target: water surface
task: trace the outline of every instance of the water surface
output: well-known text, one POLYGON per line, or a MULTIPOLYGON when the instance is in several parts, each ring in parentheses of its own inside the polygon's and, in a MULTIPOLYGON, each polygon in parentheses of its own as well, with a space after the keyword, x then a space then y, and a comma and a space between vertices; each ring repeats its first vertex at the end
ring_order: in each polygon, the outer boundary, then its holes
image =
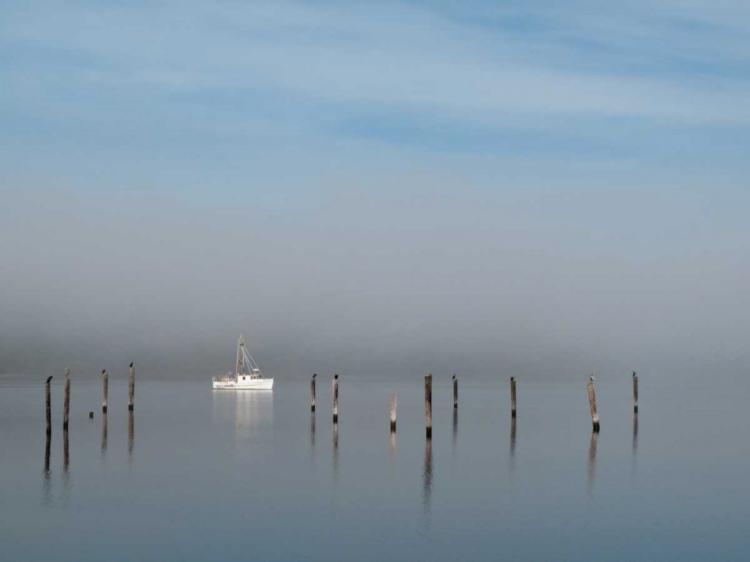
POLYGON ((518 381, 519 418, 511 421, 507 378, 481 382, 461 380, 459 412, 453 411, 450 376, 435 378, 433 439, 425 439, 422 377, 396 383, 341 376, 339 423, 332 424, 330 380, 319 377, 317 413, 309 412, 309 382, 277 380, 274 393, 212 392, 209 382, 138 382, 134 415, 127 413, 126 383, 111 380, 109 414, 101 416, 100 383, 73 380, 70 430, 66 438, 62 429, 62 381, 53 381, 53 432, 48 446, 45 434, 43 381, 3 380, 0 384, 0 543, 7 560, 159 560, 163 561, 304 560, 598 560, 746 560, 750 554, 749 528, 750 504, 750 448, 741 432, 750 422, 745 406, 749 386, 739 378, 730 388, 695 379, 678 388, 642 377, 639 418, 633 417, 630 376, 596 380, 603 431, 592 435, 585 385, 588 377, 575 384, 518 381), (389 432, 389 393, 398 393, 398 434, 389 432))

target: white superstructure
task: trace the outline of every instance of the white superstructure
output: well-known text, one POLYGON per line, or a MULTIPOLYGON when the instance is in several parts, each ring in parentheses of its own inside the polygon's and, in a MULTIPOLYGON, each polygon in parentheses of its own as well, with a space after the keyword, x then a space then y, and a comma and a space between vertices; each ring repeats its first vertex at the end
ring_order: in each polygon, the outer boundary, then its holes
POLYGON ((237 353, 235 373, 231 373, 218 377, 212 377, 213 389, 238 390, 272 390, 273 386, 273 379, 264 377, 258 366, 247 351, 244 340, 240 335, 237 347, 237 353))

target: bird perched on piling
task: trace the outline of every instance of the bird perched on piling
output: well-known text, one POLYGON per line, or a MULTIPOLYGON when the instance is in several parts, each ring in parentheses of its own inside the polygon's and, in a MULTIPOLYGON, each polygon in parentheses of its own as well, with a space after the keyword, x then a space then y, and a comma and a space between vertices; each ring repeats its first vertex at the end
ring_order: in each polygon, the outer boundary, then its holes
POLYGON ((130 367, 132 368, 133 366, 133 362, 131 362, 129 366, 130 367))
POLYGON ((590 376, 590 382, 593 382, 595 379, 594 375, 592 373, 590 376))
POLYGON ((45 384, 50 384, 51 379, 52 381, 53 376, 49 376, 47 379, 45 384))

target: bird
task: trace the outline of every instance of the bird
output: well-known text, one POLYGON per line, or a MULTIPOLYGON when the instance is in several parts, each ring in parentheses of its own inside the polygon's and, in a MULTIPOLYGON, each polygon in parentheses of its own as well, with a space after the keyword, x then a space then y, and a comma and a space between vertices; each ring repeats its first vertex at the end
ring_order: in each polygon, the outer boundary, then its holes
POLYGON ((454 373, 452 378, 455 380, 456 379, 456 375, 454 373))
POLYGON ((102 375, 106 374, 106 370, 104 368, 102 371, 102 375))
POLYGON ((133 362, 131 362, 129 366, 131 369, 133 366, 133 362))
POLYGON ((510 379, 511 381, 515 381, 515 377, 513 375, 510 379))
POLYGON ((595 378, 593 374, 593 372, 590 376, 590 382, 592 382, 596 379, 595 378))
POLYGON ((633 377, 637 376, 636 375, 636 372, 633 372, 633 377))
POLYGON ((314 379, 317 377, 317 373, 314 373, 312 376, 313 380, 314 379))
POLYGON ((45 384, 50 384, 51 379, 52 381, 53 376, 49 376, 47 379, 45 384))

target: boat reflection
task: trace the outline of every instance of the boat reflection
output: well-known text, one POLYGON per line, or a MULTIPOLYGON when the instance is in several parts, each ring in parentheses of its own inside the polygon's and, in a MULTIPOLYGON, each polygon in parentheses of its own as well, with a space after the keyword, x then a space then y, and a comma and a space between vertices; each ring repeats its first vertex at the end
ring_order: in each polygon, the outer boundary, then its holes
POLYGON ((227 391, 234 395, 235 409, 235 423, 236 435, 239 440, 250 436, 254 431, 266 429, 271 429, 273 424, 273 393, 269 391, 247 390, 240 390, 236 391, 227 391))

